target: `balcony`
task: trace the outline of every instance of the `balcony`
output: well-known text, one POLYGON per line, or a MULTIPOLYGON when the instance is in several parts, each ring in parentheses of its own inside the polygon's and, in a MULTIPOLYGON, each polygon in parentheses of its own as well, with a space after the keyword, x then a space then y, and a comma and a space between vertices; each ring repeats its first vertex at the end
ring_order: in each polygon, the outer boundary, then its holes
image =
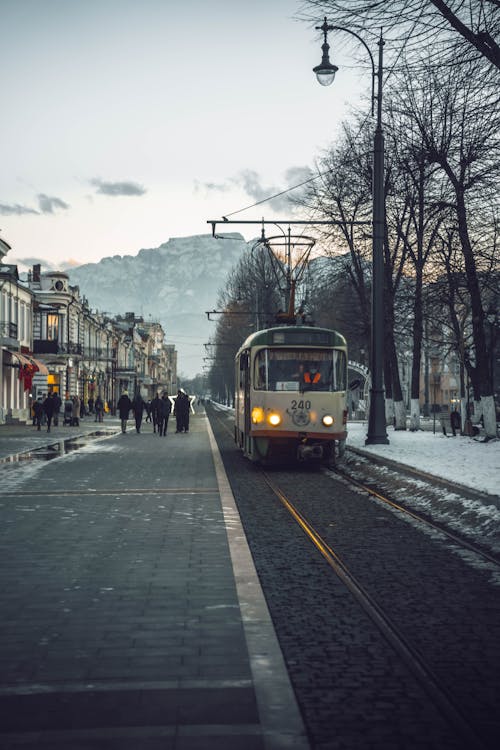
POLYGON ((5 321, 5 322, 0 323, 0 335, 1 343, 5 346, 11 346, 16 348, 19 346, 18 335, 18 325, 15 323, 5 321))
POLYGON ((60 344, 59 342, 52 340, 45 340, 35 339, 33 342, 33 354, 46 354, 71 355, 82 355, 83 349, 82 345, 71 342, 67 344, 60 344))

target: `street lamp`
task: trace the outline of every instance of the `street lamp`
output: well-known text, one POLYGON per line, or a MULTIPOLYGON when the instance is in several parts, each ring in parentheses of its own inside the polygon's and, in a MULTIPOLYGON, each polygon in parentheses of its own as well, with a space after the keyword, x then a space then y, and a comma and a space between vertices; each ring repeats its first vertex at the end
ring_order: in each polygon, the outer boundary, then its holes
POLYGON ((335 30, 343 31, 357 38, 367 50, 372 66, 372 91, 371 100, 373 117, 375 101, 377 101, 377 117, 374 137, 373 160, 373 221, 372 286, 371 367, 370 407, 367 437, 364 444, 389 444, 386 428, 383 380, 384 321, 383 297, 384 279, 384 262, 383 253, 385 206, 384 183, 384 140, 381 121, 382 107, 383 41, 381 33, 378 43, 379 53, 377 70, 370 50, 362 38, 347 28, 329 25, 325 16, 322 26, 315 28, 323 32, 324 40, 322 47, 323 56, 321 64, 312 69, 322 86, 330 85, 333 81, 338 68, 330 63, 327 39, 328 32, 335 30), (375 80, 377 80, 377 93, 375 93, 375 80))

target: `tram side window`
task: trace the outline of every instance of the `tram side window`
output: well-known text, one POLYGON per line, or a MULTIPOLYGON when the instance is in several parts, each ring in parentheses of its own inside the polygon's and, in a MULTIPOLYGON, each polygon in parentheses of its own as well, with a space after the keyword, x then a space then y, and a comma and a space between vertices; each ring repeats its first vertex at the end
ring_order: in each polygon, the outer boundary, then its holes
POLYGON ((255 369, 254 374, 254 386, 256 390, 268 390, 267 385, 268 381, 267 374, 267 359, 265 350, 260 350, 257 354, 254 365, 255 369))
POLYGON ((332 390, 337 391, 345 391, 347 387, 347 364, 345 351, 341 350, 333 350, 333 363, 334 367, 333 372, 334 377, 332 390))

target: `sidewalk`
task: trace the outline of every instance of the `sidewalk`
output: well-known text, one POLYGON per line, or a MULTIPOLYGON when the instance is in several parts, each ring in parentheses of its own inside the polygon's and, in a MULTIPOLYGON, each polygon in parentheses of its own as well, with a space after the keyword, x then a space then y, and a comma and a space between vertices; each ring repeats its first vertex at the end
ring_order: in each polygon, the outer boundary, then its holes
MULTIPOLYGON (((143 750, 272 750, 309 747, 226 476, 204 413, 192 417, 190 434, 175 434, 172 419, 167 437, 156 436, 148 423, 138 435, 130 422, 127 433, 89 441, 84 448, 52 460, 0 463, 0 500, 4 525, 0 528, 2 611, 0 623, 0 707, 3 718, 0 748, 143 750)), ((82 419, 79 428, 59 427, 49 434, 23 426, 0 427, 1 456, 63 438, 90 434, 96 427, 119 430, 118 420, 109 418, 101 425, 82 419)))
POLYGON ((93 417, 89 416, 80 420, 79 427, 63 426, 62 416, 57 427, 52 425, 50 433, 47 432, 47 426, 42 426, 40 432, 31 424, 0 424, 0 459, 22 452, 32 450, 57 441, 76 438, 77 436, 84 435, 99 431, 116 431, 120 430, 118 418, 109 416, 101 423, 95 422, 93 417))

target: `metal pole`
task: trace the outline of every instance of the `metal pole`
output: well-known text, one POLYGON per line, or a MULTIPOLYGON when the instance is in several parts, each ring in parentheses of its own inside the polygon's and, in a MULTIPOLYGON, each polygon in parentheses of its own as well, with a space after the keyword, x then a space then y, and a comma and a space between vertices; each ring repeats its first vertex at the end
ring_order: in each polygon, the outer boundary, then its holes
POLYGON ((384 389, 383 384, 384 340, 384 260, 383 253, 385 210, 384 177, 384 140, 381 121, 382 109, 383 41, 381 36, 378 43, 379 51, 378 70, 376 74, 378 80, 377 95, 377 121, 374 139, 373 170, 373 244, 372 267, 372 319, 371 342, 371 374, 370 407, 367 437, 364 444, 389 444, 386 429, 384 389))

